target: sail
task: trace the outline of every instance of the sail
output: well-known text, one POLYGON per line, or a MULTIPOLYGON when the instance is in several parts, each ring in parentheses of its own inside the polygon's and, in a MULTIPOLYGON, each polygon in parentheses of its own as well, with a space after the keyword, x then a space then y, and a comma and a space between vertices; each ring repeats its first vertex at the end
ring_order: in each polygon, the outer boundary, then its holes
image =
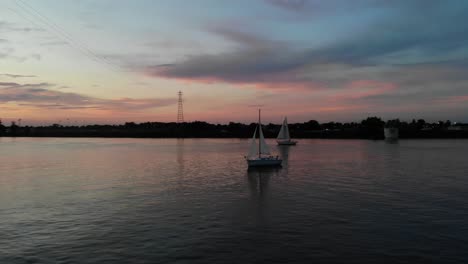
POLYGON ((248 157, 254 157, 258 155, 258 147, 255 139, 256 135, 256 133, 257 129, 256 128, 253 136, 251 140, 248 155, 248 157))
POLYGON ((285 117, 279 133, 277 137, 277 139, 284 140, 289 140, 290 138, 288 126, 287 122, 287 118, 285 117))
POLYGON ((289 141, 290 137, 289 130, 287 121, 287 117, 285 117, 283 123, 283 125, 285 130, 284 134, 285 132, 285 139, 288 139, 289 141))
POLYGON ((259 129, 260 141, 260 154, 270 155, 270 150, 268 146, 265 141, 261 127, 261 125, 259 129))

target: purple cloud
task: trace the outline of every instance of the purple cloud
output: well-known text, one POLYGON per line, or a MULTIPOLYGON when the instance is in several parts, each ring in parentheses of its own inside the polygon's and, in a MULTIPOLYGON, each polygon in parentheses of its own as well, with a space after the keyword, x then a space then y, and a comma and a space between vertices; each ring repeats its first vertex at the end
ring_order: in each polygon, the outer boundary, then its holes
POLYGON ((149 109, 171 105, 177 103, 176 98, 155 98, 135 99, 131 98, 111 99, 105 99, 88 96, 75 93, 58 91, 49 89, 51 87, 56 85, 45 83, 23 84, 12 82, 0 82, 0 103, 16 103, 25 106, 32 106, 40 108, 57 109, 92 109, 112 110, 119 111, 123 110, 134 111, 149 109))
POLYGON ((0 76, 12 78, 29 78, 38 77, 34 75, 29 75, 13 74, 0 74, 0 76))

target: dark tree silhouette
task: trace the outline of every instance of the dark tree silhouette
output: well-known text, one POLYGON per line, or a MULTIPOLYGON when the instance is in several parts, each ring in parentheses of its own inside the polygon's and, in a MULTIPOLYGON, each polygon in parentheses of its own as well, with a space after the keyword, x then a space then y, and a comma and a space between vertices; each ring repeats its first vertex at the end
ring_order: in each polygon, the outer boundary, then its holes
POLYGON ((4 134, 6 129, 6 128, 3 124, 1 118, 0 121, 0 136, 4 134))
MULTIPOLYGON (((150 138, 169 137, 192 137, 196 138, 205 137, 215 138, 219 137, 230 138, 250 138, 257 125, 256 123, 247 124, 231 122, 227 124, 212 124, 202 121, 180 123, 145 122, 143 123, 127 122, 121 125, 101 125, 67 126, 56 124, 48 126, 26 127, 18 127, 14 121, 9 128, 0 123, 0 135, 4 136, 63 137, 146 137, 150 138)), ((422 119, 413 119, 410 123, 396 119, 385 121, 378 117, 369 117, 359 123, 353 122, 348 123, 334 122, 320 123, 316 120, 312 120, 302 123, 289 123, 290 133, 293 138, 345 138, 382 139, 384 126, 398 127, 401 138, 448 138, 461 137, 468 138, 468 125, 457 123, 457 129, 450 129, 451 121, 442 121, 435 123, 428 123, 422 119)), ((271 124, 263 125, 265 137, 276 137, 280 129, 280 124, 271 124)))

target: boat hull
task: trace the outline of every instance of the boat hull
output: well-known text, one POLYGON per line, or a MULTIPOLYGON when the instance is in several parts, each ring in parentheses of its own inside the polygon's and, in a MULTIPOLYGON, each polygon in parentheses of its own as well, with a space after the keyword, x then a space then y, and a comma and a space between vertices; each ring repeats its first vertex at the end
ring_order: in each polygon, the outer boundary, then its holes
POLYGON ((280 145, 296 145, 297 143, 297 141, 289 140, 277 140, 277 144, 280 145))
POLYGON ((277 167, 281 166, 282 162, 282 160, 278 158, 268 157, 270 158, 261 158, 251 159, 247 159, 248 167, 277 167))

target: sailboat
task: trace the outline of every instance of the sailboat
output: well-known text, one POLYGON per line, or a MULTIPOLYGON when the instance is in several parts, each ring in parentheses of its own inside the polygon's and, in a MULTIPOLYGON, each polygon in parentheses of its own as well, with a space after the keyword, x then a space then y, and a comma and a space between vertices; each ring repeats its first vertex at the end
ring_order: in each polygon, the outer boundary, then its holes
POLYGON ((281 166, 283 160, 276 156, 272 156, 269 149, 268 145, 266 144, 262 130, 260 116, 261 112, 259 108, 259 119, 257 128, 256 128, 250 143, 250 146, 248 156, 245 157, 249 167, 264 167, 281 166), (256 138, 257 130, 259 131, 259 141, 257 146, 256 138))
POLYGON ((295 141, 291 140, 288 127, 287 121, 287 117, 285 117, 282 124, 280 131, 277 137, 277 141, 278 145, 296 145, 297 141, 295 141))

